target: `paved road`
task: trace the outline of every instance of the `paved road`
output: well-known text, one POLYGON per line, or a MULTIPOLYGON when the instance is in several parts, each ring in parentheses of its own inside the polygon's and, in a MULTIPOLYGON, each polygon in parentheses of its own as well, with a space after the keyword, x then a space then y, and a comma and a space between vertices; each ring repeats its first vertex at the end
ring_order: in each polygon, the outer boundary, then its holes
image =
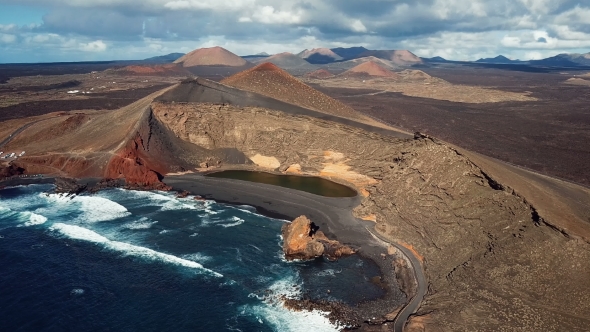
POLYGON ((380 94, 382 94, 390 92, 391 91, 384 90, 382 91, 375 92, 369 93, 360 94, 352 95, 347 95, 337 97, 339 98, 349 98, 353 97, 368 96, 372 96, 380 94))
POLYGON ((39 122, 47 120, 52 118, 45 118, 47 119, 36 120, 38 121, 31 122, 22 126, 9 135, 7 138, 0 142, 0 149, 2 148, 11 141, 19 134, 26 129, 35 124, 39 122))
POLYGON ((397 248, 408 258, 411 264, 415 279, 417 283, 417 288, 416 293, 414 296, 399 313, 394 322, 394 332, 402 332, 410 316, 417 311, 423 298, 426 294, 428 288, 426 278, 425 278, 421 263, 411 250, 394 242, 389 241, 377 233, 367 229, 372 235, 387 243, 394 245, 397 248))

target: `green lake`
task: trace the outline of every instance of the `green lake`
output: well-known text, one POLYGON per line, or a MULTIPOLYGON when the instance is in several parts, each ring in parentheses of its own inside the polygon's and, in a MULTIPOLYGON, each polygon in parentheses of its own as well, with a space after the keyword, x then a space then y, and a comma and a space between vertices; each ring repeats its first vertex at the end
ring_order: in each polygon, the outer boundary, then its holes
POLYGON ((353 197, 357 195, 357 192, 351 188, 319 177, 314 177, 290 175, 279 175, 262 172, 238 170, 230 170, 207 174, 206 176, 220 178, 234 179, 274 185, 299 190, 326 197, 353 197))

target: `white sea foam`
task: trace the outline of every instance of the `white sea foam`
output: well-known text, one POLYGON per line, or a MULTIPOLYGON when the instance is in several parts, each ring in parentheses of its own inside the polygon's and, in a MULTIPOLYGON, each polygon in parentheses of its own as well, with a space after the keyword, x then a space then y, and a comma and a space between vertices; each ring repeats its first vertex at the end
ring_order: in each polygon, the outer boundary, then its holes
POLYGON ((248 205, 239 205, 235 208, 245 213, 257 215, 259 215, 257 212, 256 208, 248 205))
POLYGON ((70 294, 75 295, 83 295, 85 292, 85 290, 80 288, 75 288, 77 289, 73 289, 70 293, 70 294))
POLYGON ((248 244, 248 246, 252 247, 258 251, 261 252, 263 252, 263 250, 256 246, 252 244, 248 244))
POLYGON ((49 229, 58 232, 62 235, 67 237, 73 239, 101 244, 106 249, 121 253, 124 256, 133 256, 148 260, 161 262, 194 269, 199 270, 216 277, 223 277, 223 275, 209 269, 205 268, 199 263, 172 255, 155 251, 151 249, 122 242, 109 240, 109 239, 89 229, 74 225, 69 225, 61 223, 55 223, 49 229))
POLYGON ((330 276, 334 276, 342 272, 342 270, 336 271, 338 270, 331 269, 328 269, 321 271, 316 274, 318 276, 323 277, 330 276))
POLYGON ((38 214, 30 212, 26 212, 29 214, 30 214, 29 219, 30 220, 26 222, 25 221, 24 226, 31 226, 44 224, 48 220, 45 216, 38 214))
POLYGON ((143 217, 138 220, 123 225, 123 227, 128 229, 135 230, 149 229, 153 225, 159 222, 157 221, 153 221, 146 217, 143 217))
POLYGON ((31 226, 44 224, 48 219, 43 215, 27 211, 19 212, 21 211, 15 211, 8 207, 4 206, 0 206, 0 215, 4 217, 12 218, 16 219, 23 223, 18 227, 25 226, 31 226))
POLYGON ((312 311, 291 311, 281 306, 259 305, 261 306, 253 306, 250 311, 257 317, 259 321, 267 322, 277 331, 291 331, 296 332, 303 331, 326 332, 332 332, 339 331, 342 329, 331 323, 327 317, 328 313, 316 310, 312 311))
POLYGON ((165 192, 159 191, 126 191, 127 195, 131 194, 138 200, 142 201, 144 205, 153 206, 158 206, 163 211, 182 210, 186 210, 188 209, 193 210, 197 209, 196 204, 191 201, 187 198, 176 198, 173 194, 165 192))
POLYGON ((307 331, 329 332, 341 330, 337 326, 331 323, 327 317, 328 313, 316 310, 312 311, 291 311, 285 308, 281 300, 282 296, 289 298, 299 298, 301 294, 300 287, 294 287, 298 282, 295 277, 288 277, 274 283, 269 287, 271 296, 263 296, 252 294, 248 296, 261 299, 263 303, 259 305, 242 307, 244 313, 250 313, 260 322, 269 324, 277 331, 307 331))
POLYGON ((72 206, 77 206, 81 213, 78 218, 80 221, 87 222, 98 222, 112 220, 128 216, 131 214, 125 207, 113 201, 103 197, 97 196, 68 196, 60 194, 51 194, 47 195, 39 193, 40 197, 45 197, 48 201, 61 207, 72 206))
POLYGON ((212 257, 205 255, 201 253, 194 253, 192 254, 187 254, 182 256, 183 259, 185 259, 196 262, 200 263, 204 263, 209 261, 212 260, 212 257))
POLYGON ((233 217, 229 219, 235 222, 227 224, 220 224, 220 226, 225 227, 225 228, 237 226, 243 224, 245 221, 242 219, 238 217, 233 216, 233 217))

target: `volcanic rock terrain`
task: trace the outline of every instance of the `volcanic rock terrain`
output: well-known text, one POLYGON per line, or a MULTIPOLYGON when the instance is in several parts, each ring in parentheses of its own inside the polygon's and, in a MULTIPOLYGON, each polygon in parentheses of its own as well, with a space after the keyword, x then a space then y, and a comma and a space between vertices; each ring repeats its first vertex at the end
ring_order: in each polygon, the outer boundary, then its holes
POLYGON ((327 48, 315 48, 311 50, 306 49, 298 54, 297 55, 302 58, 313 64, 322 64, 329 63, 337 61, 344 59, 335 53, 331 50, 327 48))
POLYGON ((319 69, 305 74, 304 77, 309 78, 318 79, 322 79, 334 77, 335 75, 324 69, 319 69))
MULTIPOLYGON (((531 331, 584 331, 590 324, 590 296, 590 223, 568 204, 554 205, 568 212, 568 222, 576 224, 576 228, 561 227, 563 220, 554 216, 543 203, 557 199, 544 192, 531 203, 528 192, 518 189, 519 174, 496 178, 493 174, 506 174, 504 165, 489 160, 484 168, 495 170, 490 174, 476 163, 484 162, 441 141, 420 135, 409 137, 361 122, 364 118, 340 103, 336 103, 272 65, 264 65, 231 78, 224 83, 255 92, 240 92, 227 86, 201 80, 189 80, 116 111, 68 113, 36 123, 8 143, 7 148, 27 150, 27 155, 9 165, 23 169, 26 175, 39 173, 83 177, 125 178, 129 184, 165 189, 165 175, 174 172, 237 168, 319 176, 354 187, 361 194, 361 203, 353 211, 354 216, 375 223, 370 227, 382 237, 412 250, 421 261, 428 283, 428 292, 409 328, 420 328, 425 331, 495 331, 508 330, 531 331), (282 95, 283 102, 269 103, 270 97, 278 98, 282 95), (308 113, 292 110, 309 107, 308 113), (248 105, 248 99, 263 101, 248 105)), ((586 188, 575 187, 581 194, 590 197, 586 188)), ((396 259, 395 269, 404 266, 396 259)))
POLYGON ((369 94, 392 92, 399 92, 407 96, 435 99, 466 103, 482 103, 516 101, 532 101, 537 99, 529 96, 530 93, 504 91, 491 88, 452 84, 439 78, 429 75, 420 70, 406 69, 399 72, 392 72, 375 62, 370 61, 362 63, 335 77, 327 79, 317 79, 310 77, 302 77, 307 84, 316 84, 324 87, 372 90, 369 94))
POLYGON ((350 119, 361 120, 368 120, 348 106, 329 97, 308 86, 278 67, 271 63, 264 63, 253 68, 237 74, 221 81, 221 83, 241 89, 254 92, 306 108, 350 119))
POLYGON ((395 64, 399 66, 409 66, 423 63, 422 59, 417 56, 411 52, 407 50, 370 50, 362 53, 357 57, 363 57, 374 56, 374 57, 391 61, 395 64))
POLYGON ((189 76, 193 75, 180 64, 164 64, 162 65, 133 65, 114 70, 117 73, 124 75, 151 76, 189 76))
POLYGON ((345 77, 352 77, 350 76, 357 77, 369 76, 384 77, 398 77, 395 73, 383 67, 372 61, 368 61, 360 64, 339 75, 345 77))
POLYGON ((290 260, 297 259, 301 259, 306 260, 324 256, 331 260, 335 260, 343 256, 350 255, 356 252, 351 248, 341 244, 337 241, 329 240, 322 231, 317 230, 317 226, 305 216, 300 216, 291 222, 284 224, 282 228, 283 244, 283 249, 286 259, 290 260))
POLYGON ((301 58, 296 55, 286 52, 284 52, 259 60, 258 63, 268 62, 274 64, 279 67, 289 72, 296 75, 303 74, 310 71, 315 70, 317 67, 313 65, 301 58))

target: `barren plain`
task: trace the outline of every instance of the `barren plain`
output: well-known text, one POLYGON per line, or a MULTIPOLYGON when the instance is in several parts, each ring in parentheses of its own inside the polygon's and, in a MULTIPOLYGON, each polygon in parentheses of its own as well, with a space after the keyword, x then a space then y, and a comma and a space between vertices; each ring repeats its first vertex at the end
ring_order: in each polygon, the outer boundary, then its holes
MULTIPOLYGON (((408 96, 403 93, 386 90, 357 82, 352 85, 363 90, 352 89, 344 84, 337 87, 319 80, 314 81, 311 85, 321 91, 348 104, 358 111, 408 131, 419 131, 470 150, 548 175, 557 177, 583 185, 590 186, 590 132, 590 89, 586 86, 562 84, 576 73, 565 75, 558 72, 534 73, 483 68, 478 69, 457 67, 452 69, 438 68, 421 68, 429 75, 440 78, 456 87, 445 90, 444 101, 430 96, 429 89, 438 89, 432 86, 415 86, 418 96, 408 96), (470 91, 477 91, 476 95, 470 95, 470 91)), ((411 84, 403 89, 411 89, 411 84)))
MULTIPOLYGON (((277 96, 265 96, 200 79, 178 82, 180 77, 119 77, 130 89, 109 88, 108 94, 67 96, 72 87, 51 86, 78 80, 76 89, 93 89, 96 72, 73 77, 50 77, 43 85, 51 89, 29 88, 36 82, 15 78, 0 87, 12 100, 0 109, 3 118, 0 134, 10 136, 10 129, 39 120, 13 138, 5 147, 14 150, 28 150, 27 155, 11 162, 21 173, 123 179, 130 185, 166 190, 166 174, 180 172, 198 173, 223 169, 243 169, 324 177, 357 189, 361 203, 353 209, 354 218, 373 222, 371 229, 384 239, 410 250, 419 258, 427 283, 427 294, 404 330, 410 331, 585 331, 590 324, 590 284, 587 277, 590 273, 590 190, 574 183, 589 184, 590 90, 585 86, 561 84, 574 75, 517 72, 494 69, 420 67, 426 75, 410 71, 397 75, 411 78, 410 82, 398 81, 399 92, 390 92, 391 82, 370 78, 376 84, 337 77, 310 81, 311 85, 353 110, 382 122, 377 126, 342 118, 338 110, 306 108, 312 95, 328 98, 317 92, 296 91, 297 98, 276 100, 277 96), (489 156, 572 181, 566 182, 529 172, 498 161, 489 156), (127 98, 120 101, 124 108, 113 104, 88 111, 92 102, 109 103, 119 93, 127 98), (62 103, 60 107, 30 108, 30 99, 42 104, 62 103), (410 131, 421 131, 413 138, 392 128, 387 129, 387 124, 410 131), (435 93, 438 85, 448 87, 435 93)), ((388 326, 364 325, 363 330, 386 330, 388 326)), ((294 79, 281 74, 283 81, 266 82, 270 86, 294 79)), ((113 80, 110 75, 100 85, 113 80)), ((392 249, 391 255, 404 256, 392 249)))

